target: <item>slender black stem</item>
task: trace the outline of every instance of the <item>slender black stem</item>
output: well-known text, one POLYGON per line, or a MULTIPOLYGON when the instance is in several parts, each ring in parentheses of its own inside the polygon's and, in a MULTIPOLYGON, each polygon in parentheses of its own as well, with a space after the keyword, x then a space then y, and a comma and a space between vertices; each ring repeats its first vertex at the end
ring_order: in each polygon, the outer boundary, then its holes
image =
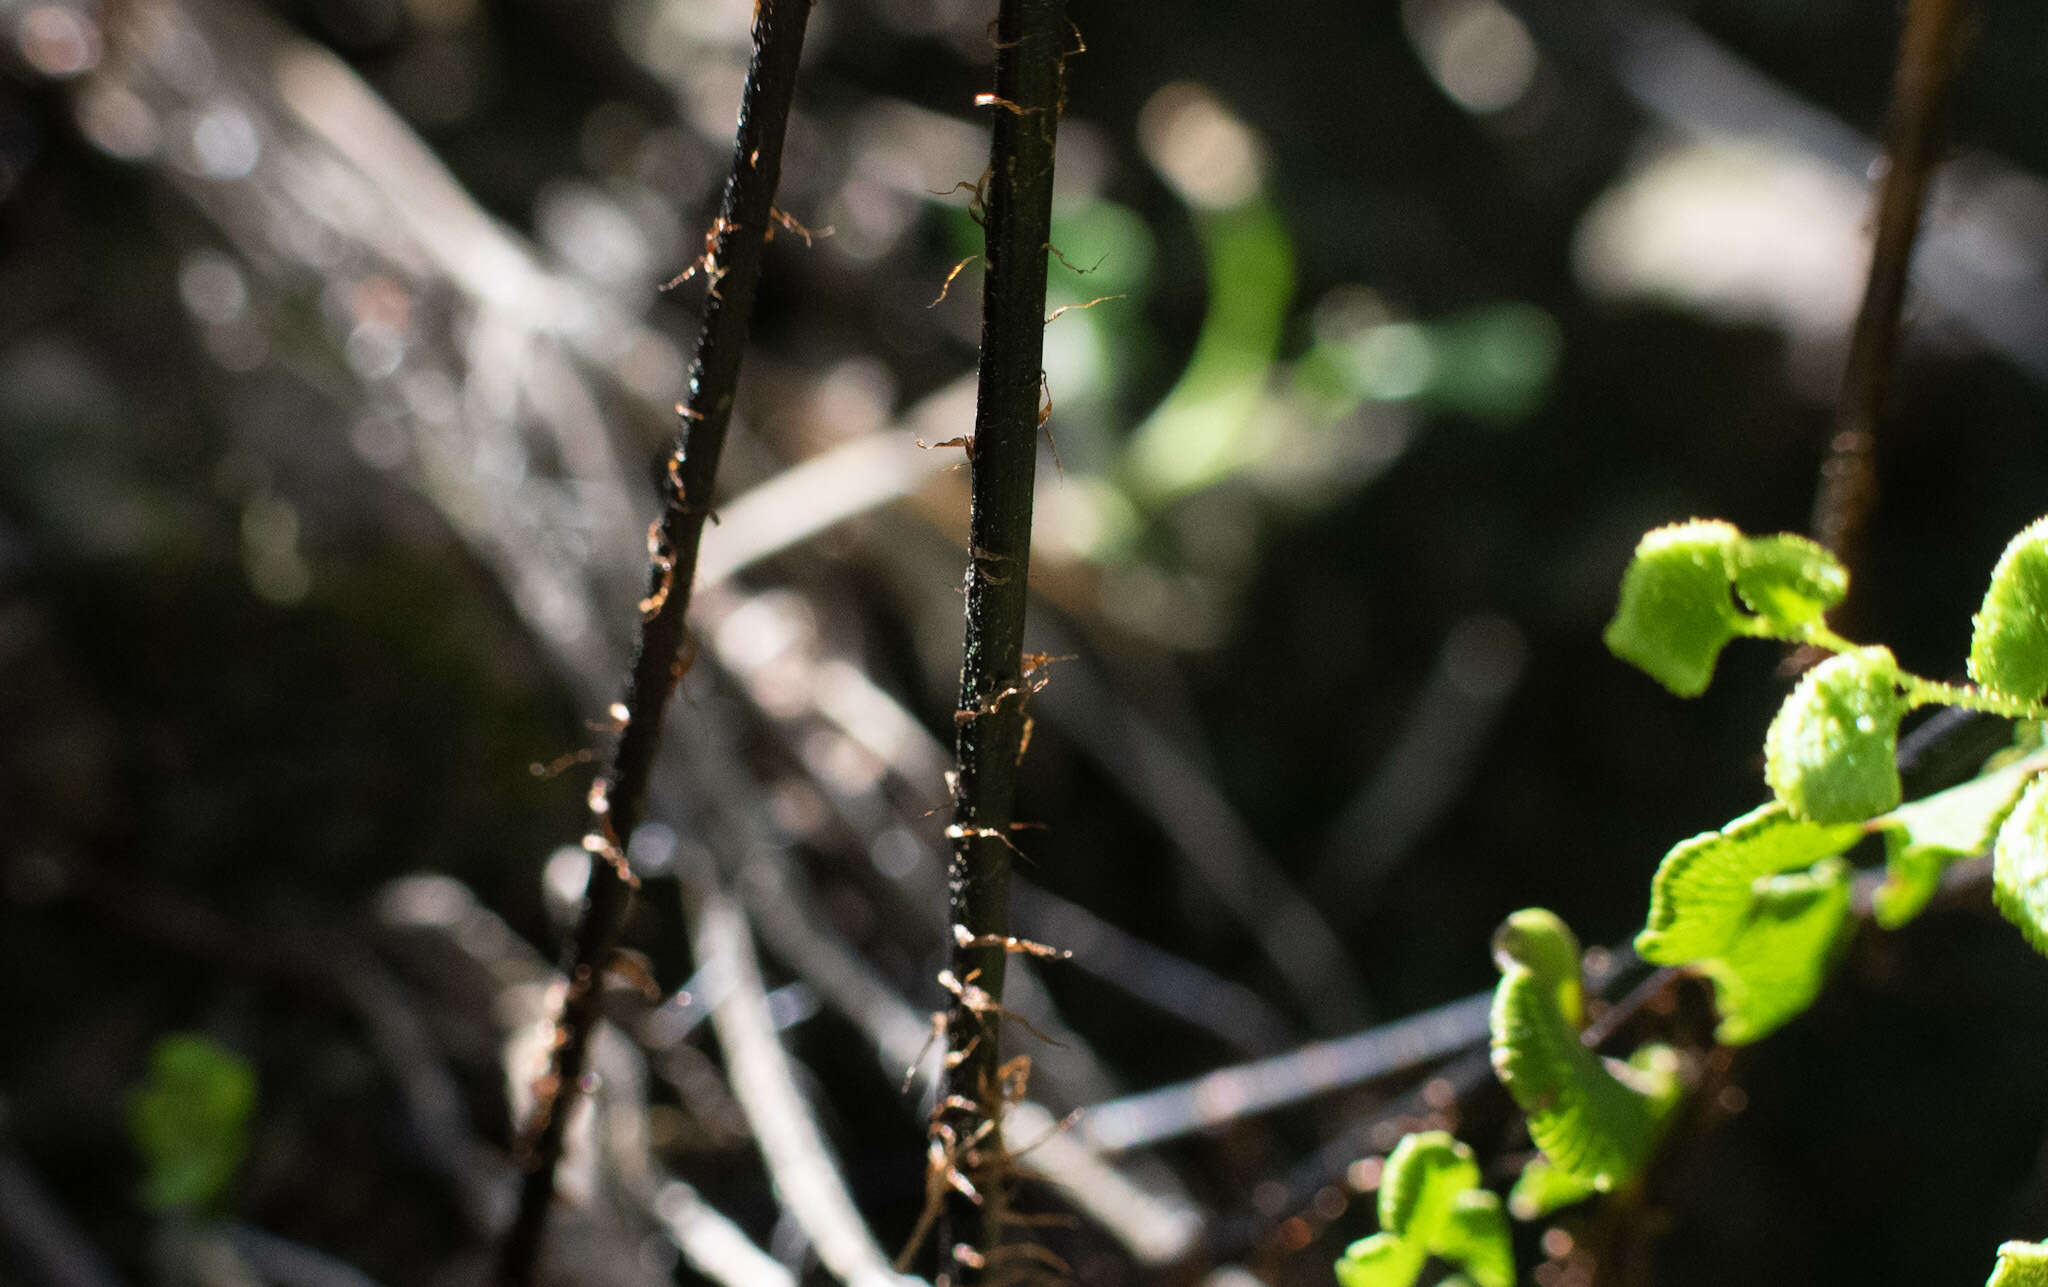
POLYGON ((542 1085, 518 1213, 501 1249, 498 1281, 516 1287, 533 1281, 567 1123, 578 1094, 599 1009, 602 976, 615 950, 634 883, 623 852, 642 814, 667 700, 681 673, 685 622, 701 537, 734 399, 766 242, 771 231, 784 139, 811 0, 759 0, 755 10, 753 54, 739 115, 732 165, 720 210, 699 266, 708 283, 701 328, 677 444, 662 484, 663 509, 650 531, 650 588, 643 603, 640 639, 620 708, 620 735, 610 765, 591 791, 591 870, 550 1072, 542 1085))
POLYGON ((1877 490, 1873 453, 1876 427, 1897 352, 1911 253, 1921 224, 1926 191, 1939 159, 1946 108, 1961 50, 1963 0, 1910 0, 1896 71, 1870 274, 1854 326, 1828 456, 1824 463, 1812 520, 1813 535, 1854 568, 1868 518, 1877 490))
POLYGON ((1005 964, 1014 795, 1028 685, 1022 649, 1041 392, 1043 334, 1055 144, 1070 33, 1063 0, 1002 0, 996 26, 995 93, 982 101, 994 114, 991 162, 984 188, 985 267, 978 403, 970 457, 972 486, 963 665, 960 684, 949 909, 956 944, 951 969, 960 989, 947 1014, 947 1075, 934 1138, 981 1197, 979 1203, 950 1187, 939 1224, 939 1282, 944 1285, 979 1281, 991 1251, 1002 1199, 1003 1151, 998 1128, 999 1015, 1005 964))

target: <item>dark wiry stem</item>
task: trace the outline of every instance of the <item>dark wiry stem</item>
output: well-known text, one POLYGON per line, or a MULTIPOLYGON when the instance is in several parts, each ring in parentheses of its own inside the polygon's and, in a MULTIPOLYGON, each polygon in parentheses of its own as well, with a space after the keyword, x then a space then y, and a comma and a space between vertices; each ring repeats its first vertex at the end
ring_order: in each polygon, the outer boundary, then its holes
POLYGON ((1926 189, 1939 157, 1943 118, 1960 51, 1963 0, 1910 0, 1897 66, 1870 275, 1854 327, 1831 440, 1812 519, 1813 535, 1852 567, 1856 564, 1867 517, 1875 499, 1874 436, 1888 377, 1896 357, 1911 252, 1920 226, 1926 189))
POLYGON ((567 1123, 578 1093, 599 1008, 602 976, 615 950, 634 884, 623 853, 642 812, 667 700, 685 665, 680 655, 698 549, 734 398, 779 177, 783 142, 811 0, 760 0, 755 10, 753 55, 741 106, 732 164, 721 208, 698 267, 708 281, 702 324, 677 446, 664 477, 662 514, 650 530, 650 589, 643 602, 639 644, 620 709, 621 728, 611 764, 592 790, 591 869, 551 1069, 541 1088, 519 1211, 500 1253, 498 1281, 515 1287, 533 1280, 567 1123))
POLYGON ((1055 144, 1070 31, 1063 0, 1002 0, 997 21, 995 95, 980 100, 995 116, 991 160, 985 188, 985 269, 978 402, 971 455, 972 489, 964 651, 958 712, 949 910, 956 944, 951 969, 960 990, 948 1010, 945 1094, 933 1141, 981 1197, 979 1203, 950 1188, 939 1226, 939 1282, 975 1282, 994 1242, 991 1217, 1002 1202, 1003 1150, 993 1119, 998 1112, 998 1012, 1004 976, 1013 805, 1027 687, 1022 648, 1042 374, 1043 329, 1055 144))

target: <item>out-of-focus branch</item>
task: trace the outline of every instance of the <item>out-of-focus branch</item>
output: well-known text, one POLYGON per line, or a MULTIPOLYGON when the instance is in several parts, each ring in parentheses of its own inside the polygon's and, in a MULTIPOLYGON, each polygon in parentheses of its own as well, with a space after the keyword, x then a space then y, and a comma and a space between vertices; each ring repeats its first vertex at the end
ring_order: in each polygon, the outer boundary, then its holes
POLYGON ((252 1226, 237 1223, 225 1225, 209 1236, 223 1242, 258 1280, 276 1287, 378 1287, 376 1280, 349 1264, 320 1250, 252 1226))
POLYGON ((1055 896, 1035 885, 1018 879, 1013 885, 1013 911, 1022 936, 1074 952, 1067 964, 1103 984, 1198 1029, 1248 1055, 1258 1056, 1284 1049, 1300 1038, 1294 1027, 1270 1002, 1248 987, 1132 934, 1074 902, 1055 896))
POLYGON ((1310 1098, 1425 1067, 1487 1040, 1491 992, 1477 994, 1346 1038, 1314 1043, 1283 1055, 1213 1072, 1190 1081, 1153 1090, 1087 1109, 1077 1130, 1087 1143, 1107 1154, 1143 1148, 1220 1125, 1299 1103, 1310 1098))
POLYGON ((1416 1130, 1456 1128, 1478 1095, 1497 1094, 1505 1110, 1507 1100, 1494 1078, 1488 1053, 1481 1048, 1451 1061, 1417 1087, 1342 1130, 1310 1156, 1273 1181, 1279 1188, 1262 1193, 1259 1201, 1220 1215, 1209 1227, 1208 1251, 1219 1259, 1239 1258, 1266 1240, 1293 1212, 1309 1210, 1316 1195, 1328 1186, 1347 1184, 1358 1159, 1389 1151, 1403 1134, 1416 1130))
POLYGON ((783 1265, 761 1250, 729 1219, 702 1201, 693 1188, 681 1181, 672 1180, 664 1184, 655 1196, 654 1212, 690 1267, 724 1287, 795 1287, 796 1277, 783 1265))
MULTIPOLYGON (((885 1075, 893 1080, 910 1072, 929 1081, 936 1067, 930 1027, 872 968, 831 931, 799 885, 799 876, 786 854, 758 849, 739 878, 741 893, 770 951, 818 989, 826 1001, 866 1033, 885 1075)), ((1032 1145, 1024 1163, 1084 1215, 1106 1230, 1144 1264, 1168 1264, 1186 1255, 1196 1243, 1202 1215, 1175 1187, 1126 1175, 1107 1162, 1089 1142, 1064 1129, 1047 1109, 1029 1101, 1010 1106, 1004 1127, 1022 1136, 1018 1143, 1032 1145)))
POLYGON ((932 474, 951 465, 945 453, 919 447, 922 438, 936 439, 971 395, 972 385, 963 378, 927 397, 898 423, 843 443, 793 465, 721 506, 719 527, 707 534, 697 571, 703 586, 720 582, 748 566, 814 538, 832 526, 910 494, 932 474))
MULTIPOLYGON (((1507 6, 1525 21, 1548 55, 1562 65, 1611 82, 1649 114, 1685 134, 1729 137, 1789 148, 1861 184, 1881 154, 1876 143, 1778 83, 1668 8, 1582 0, 1507 0, 1507 6)), ((1930 311, 1955 318, 2039 382, 2048 382, 2048 259, 2034 212, 2048 188, 2032 172, 2000 158, 1978 151, 1940 168, 1912 272, 1930 311)))
POLYGON ((1963 0, 1910 0, 1895 79, 1871 267, 1852 334, 1828 457, 1824 463, 1812 523, 1813 536, 1855 568, 1877 487, 1873 454, 1877 424, 1897 354, 1908 272, 1928 187, 1937 164, 1949 91, 1960 55, 1963 0))
POLYGON ((782 1201, 807 1234, 828 1272, 850 1287, 903 1287, 907 1280, 895 1273, 867 1230, 797 1087, 770 1014, 745 918, 738 905, 704 872, 685 880, 693 946, 700 965, 717 970, 723 993, 713 1012, 713 1024, 726 1057, 733 1092, 746 1116, 782 1201))
MULTIPOLYGON (((516 1032, 545 1015, 539 997, 561 978, 541 954, 478 901, 467 887, 447 876, 421 875, 394 880, 382 889, 376 902, 391 945, 412 960, 413 972, 432 980, 444 1003, 485 1011, 516 1032)), ((686 1183, 665 1175, 653 1157, 646 1117, 647 1099, 641 1055, 623 1042, 600 1042, 593 1056, 602 1065, 592 1151, 611 1155, 606 1169, 626 1207, 647 1211, 691 1267, 724 1287, 793 1287, 795 1277, 686 1183)), ((701 1124, 731 1106, 724 1086, 669 1077, 701 1124)), ((653 1066, 688 1046, 659 1047, 646 1062, 653 1066)), ((734 1145, 748 1140, 744 1119, 725 1135, 734 1145)), ((586 1239, 599 1230, 582 1230, 586 1239)))
MULTIPOLYGON (((122 1281, 101 1254, 69 1218, 20 1155, 0 1145, 0 1259, 16 1267, 30 1287, 121 1287, 122 1281)), ((0 1122, 0 1142, 4 1142, 4 1122, 0 1122)))
MULTIPOLYGON (((683 833, 704 833, 722 862, 733 867, 728 876, 765 948, 867 1036, 883 1077, 893 1085, 914 1067, 935 1088, 940 1070, 929 1015, 915 1008, 831 927, 803 870, 774 829, 733 752, 720 702, 709 693, 694 706, 697 735, 678 751, 678 771, 655 782, 651 813, 683 833)), ((1182 1258, 1196 1242, 1204 1218, 1165 1167, 1139 1160, 1113 1168, 1069 1132, 1052 1130, 1054 1115, 1041 1107, 1022 1104, 1030 1152, 1023 1165, 1145 1264, 1165 1264, 1182 1258)), ((1043 1010, 1033 1010, 1060 1045, 1057 1058, 1034 1065, 1033 1088, 1042 1085, 1041 1071, 1082 1061, 1084 1068, 1065 1077, 1077 1092, 1102 1083, 1078 1034, 1070 1034, 1043 1010)), ((676 862, 685 873, 708 871, 714 862, 704 852, 689 853, 687 841, 676 862)), ((716 970, 700 948, 699 971, 716 970)), ((1032 978, 1028 971, 1012 971, 1012 982, 1032 978)))
POLYGON ((1399 733, 1364 787, 1330 826, 1328 845, 1310 883, 1323 900, 1356 912, 1383 886, 1465 791, 1488 738, 1519 683, 1526 649, 1520 631, 1506 618, 1480 614, 1458 621, 1440 646, 1434 666, 1412 702, 1399 733))
POLYGON ((774 200, 810 0, 761 0, 755 14, 754 47, 724 199, 699 266, 707 280, 702 326, 678 444, 665 475, 663 513, 648 538, 652 563, 638 649, 619 710, 620 734, 609 768, 591 791, 591 872, 562 1014, 556 1054, 541 1098, 526 1183, 497 1268, 500 1282, 516 1287, 532 1281, 563 1141, 598 1015, 601 985, 630 901, 632 880, 623 851, 641 815, 668 698, 680 674, 679 658, 700 542, 736 392, 774 200))
POLYGON ((1119 697, 1085 664, 1063 667, 1039 698, 1047 718, 1093 759, 1109 769, 1161 827, 1197 877, 1250 932, 1295 1001, 1321 1031, 1342 1031, 1368 1017, 1355 966, 1322 910, 1305 896, 1192 756, 1169 735, 1119 697))

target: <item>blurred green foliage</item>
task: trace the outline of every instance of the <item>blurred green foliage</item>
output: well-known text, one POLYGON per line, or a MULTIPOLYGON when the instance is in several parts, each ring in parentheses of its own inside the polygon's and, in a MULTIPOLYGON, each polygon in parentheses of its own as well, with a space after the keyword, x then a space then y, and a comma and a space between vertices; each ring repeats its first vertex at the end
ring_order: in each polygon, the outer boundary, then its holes
POLYGON ((252 1063, 202 1035, 176 1032, 160 1039, 151 1051, 147 1079, 131 1091, 126 1107, 130 1136, 146 1167, 142 1200, 152 1211, 196 1213, 218 1205, 248 1152, 249 1125, 257 1104, 257 1077, 252 1063))

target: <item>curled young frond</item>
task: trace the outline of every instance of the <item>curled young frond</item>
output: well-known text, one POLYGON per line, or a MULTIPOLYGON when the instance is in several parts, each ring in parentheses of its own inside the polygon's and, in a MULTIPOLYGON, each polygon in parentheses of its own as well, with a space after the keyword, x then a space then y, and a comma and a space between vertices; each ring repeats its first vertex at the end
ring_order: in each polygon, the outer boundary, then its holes
POLYGON ((1496 991, 1491 1023, 1493 1062, 1498 1077, 1527 1116, 1531 1137, 1555 1166, 1602 1192, 1630 1182, 1647 1162, 1678 1090, 1676 1075, 1661 1058, 1646 1059, 1640 1067, 1601 1057, 1580 1041, 1580 955, 1577 939, 1558 917, 1539 908, 1512 914, 1495 935, 1494 952, 1502 977, 1496 991))

